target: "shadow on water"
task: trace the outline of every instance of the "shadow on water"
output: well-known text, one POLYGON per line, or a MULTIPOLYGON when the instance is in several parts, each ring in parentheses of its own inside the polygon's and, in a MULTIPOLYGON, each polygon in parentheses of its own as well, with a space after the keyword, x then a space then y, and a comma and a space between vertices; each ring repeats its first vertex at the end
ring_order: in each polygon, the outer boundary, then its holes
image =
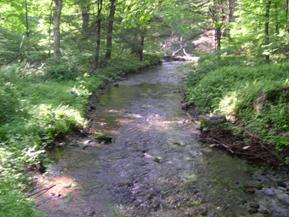
POLYGON ((168 217, 201 216, 288 216, 289 195, 286 188, 287 182, 283 180, 283 187, 278 181, 283 177, 263 168, 257 168, 239 159, 217 150, 212 150, 205 145, 201 145, 198 140, 198 130, 186 117, 185 113, 181 109, 181 82, 186 74, 177 68, 178 63, 172 62, 131 76, 106 90, 101 97, 91 99, 96 109, 89 114, 89 135, 84 137, 74 136, 67 139, 65 147, 55 152, 54 157, 58 159, 45 175, 37 177, 39 189, 46 189, 44 194, 35 197, 39 209, 44 211, 51 217, 74 217, 153 216, 168 217), (112 138, 112 144, 99 143, 95 137, 100 133, 112 138))

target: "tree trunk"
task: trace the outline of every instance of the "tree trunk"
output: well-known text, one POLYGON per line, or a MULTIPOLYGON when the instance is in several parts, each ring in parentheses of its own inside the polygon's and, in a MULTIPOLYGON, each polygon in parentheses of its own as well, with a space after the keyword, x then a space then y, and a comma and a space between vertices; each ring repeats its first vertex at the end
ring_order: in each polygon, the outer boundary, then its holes
POLYGON ((144 34, 141 34, 140 39, 140 44, 139 55, 140 61, 143 61, 144 59, 144 43, 145 39, 144 34))
POLYGON ((226 35, 230 42, 231 38, 230 29, 231 27, 230 26, 233 21, 234 9, 234 0, 227 0, 227 8, 228 12, 227 10, 226 25, 226 35))
POLYGON ((103 2, 102 0, 98 0, 97 3, 97 8, 98 6, 97 13, 97 23, 96 40, 96 45, 95 62, 95 69, 99 68, 100 64, 100 56, 101 40, 101 33, 102 17, 102 10, 103 2))
POLYGON ((220 55, 221 49, 221 45, 222 31, 221 27, 216 27, 215 30, 215 46, 217 54, 220 55))
POLYGON ((27 38, 28 38, 30 34, 29 23, 28 13, 29 13, 28 9, 28 5, 27 0, 24 1, 25 7, 25 20, 26 34, 27 38))
POLYGON ((116 0, 110 0, 110 11, 108 23, 107 37, 106 42, 106 47, 105 62, 107 62, 111 59, 112 53, 112 44, 113 26, 114 19, 116 7, 116 0))
POLYGON ((278 5, 275 1, 274 10, 275 8, 274 14, 275 12, 274 16, 275 14, 275 30, 276 34, 279 34, 280 30, 279 32, 279 18, 278 9, 278 5))
MULTIPOLYGON (((53 44, 52 43, 52 31, 53 15, 53 4, 54 0, 51 0, 50 6, 49 11, 50 9, 49 22, 48 34, 49 36, 49 45, 53 44)), ((51 45, 49 48, 49 57, 51 57, 51 45)))
POLYGON ((222 29, 223 25, 226 21, 225 11, 224 2, 224 1, 213 0, 213 4, 209 9, 209 14, 213 22, 215 31, 215 49, 216 53, 220 58, 221 52, 221 47, 222 29))
POLYGON ((60 36, 61 38, 60 31, 60 27, 61 13, 63 4, 63 0, 54 0, 55 5, 54 12, 54 36, 53 34, 54 42, 53 47, 54 53, 54 57, 56 58, 60 57, 61 54, 60 49, 60 36))
MULTIPOLYGON (((265 34, 264 45, 267 47, 269 45, 270 41, 269 31, 270 17, 271 1, 272 0, 266 0, 265 5, 265 19, 264 34, 265 34)), ((268 63, 270 62, 270 56, 269 54, 265 54, 265 62, 268 63)))
POLYGON ((289 0, 286 0, 286 29, 288 33, 289 31, 288 21, 289 9, 289 0))
POLYGON ((86 37, 87 36, 89 31, 89 29, 88 31, 89 27, 90 13, 89 15, 90 8, 88 2, 84 2, 86 3, 80 3, 82 19, 82 36, 86 37))

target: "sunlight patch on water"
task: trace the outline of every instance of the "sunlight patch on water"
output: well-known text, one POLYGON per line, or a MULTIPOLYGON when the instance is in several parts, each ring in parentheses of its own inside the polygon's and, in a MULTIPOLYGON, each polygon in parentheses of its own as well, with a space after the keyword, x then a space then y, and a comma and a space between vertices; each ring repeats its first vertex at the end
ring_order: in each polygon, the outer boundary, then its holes
POLYGON ((37 199, 40 194, 41 198, 45 197, 53 199, 53 198, 58 197, 56 198, 62 197, 62 198, 67 196, 73 192, 74 191, 75 191, 78 186, 78 184, 73 178, 66 176, 60 176, 49 179, 48 179, 44 176, 39 175, 37 178, 38 183, 37 184, 37 189, 41 189, 35 191, 41 191, 40 193, 35 195, 37 199))

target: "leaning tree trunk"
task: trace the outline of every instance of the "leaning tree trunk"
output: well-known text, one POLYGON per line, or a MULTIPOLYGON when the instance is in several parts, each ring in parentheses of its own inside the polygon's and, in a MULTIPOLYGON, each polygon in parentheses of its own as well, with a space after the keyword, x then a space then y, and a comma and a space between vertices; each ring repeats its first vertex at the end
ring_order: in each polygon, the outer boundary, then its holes
POLYGON ((98 6, 97 13, 97 24, 96 39, 96 43, 95 60, 95 64, 94 68, 96 69, 99 68, 100 64, 100 56, 101 40, 101 33, 102 17, 102 10, 103 2, 102 0, 98 0, 97 3, 97 8, 98 6))
MULTIPOLYGON (((265 5, 265 17, 264 34, 264 45, 267 46, 269 45, 270 41, 269 31, 270 19, 271 0, 266 0, 265 5)), ((269 54, 265 54, 265 62, 268 63, 270 62, 270 56, 269 54)))
POLYGON ((55 5, 54 12, 54 36, 53 34, 54 42, 53 47, 54 53, 54 57, 56 58, 60 57, 61 54, 60 49, 60 37, 61 39, 60 31, 60 27, 61 13, 63 5, 63 0, 54 0, 55 5))
POLYGON ((107 38, 106 41, 106 47, 105 62, 107 62, 111 59, 112 53, 112 43, 113 27, 114 19, 116 8, 116 0, 110 0, 111 5, 110 6, 110 12, 108 22, 107 38))

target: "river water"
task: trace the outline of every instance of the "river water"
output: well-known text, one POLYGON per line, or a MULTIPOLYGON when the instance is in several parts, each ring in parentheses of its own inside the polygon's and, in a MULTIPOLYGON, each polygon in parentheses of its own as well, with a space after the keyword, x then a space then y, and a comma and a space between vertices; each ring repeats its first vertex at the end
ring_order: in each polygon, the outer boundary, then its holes
POLYGON ((288 183, 287 175, 281 172, 276 173, 272 170, 251 165, 244 161, 218 150, 210 148, 206 145, 199 142, 199 132, 196 126, 189 121, 185 112, 181 109, 182 93, 182 81, 185 76, 184 70, 179 70, 177 62, 166 62, 161 65, 130 76, 106 89, 102 95, 91 99, 91 111, 89 115, 89 124, 87 135, 74 135, 67 139, 64 146, 57 149, 52 153, 57 162, 51 166, 46 174, 36 177, 38 189, 44 189, 41 194, 35 196, 38 209, 46 212, 49 217, 116 217, 121 216, 134 217, 166 217, 205 216, 289 216, 289 206, 288 183), (112 143, 106 144, 97 142, 95 138, 100 133, 112 137, 112 143))

